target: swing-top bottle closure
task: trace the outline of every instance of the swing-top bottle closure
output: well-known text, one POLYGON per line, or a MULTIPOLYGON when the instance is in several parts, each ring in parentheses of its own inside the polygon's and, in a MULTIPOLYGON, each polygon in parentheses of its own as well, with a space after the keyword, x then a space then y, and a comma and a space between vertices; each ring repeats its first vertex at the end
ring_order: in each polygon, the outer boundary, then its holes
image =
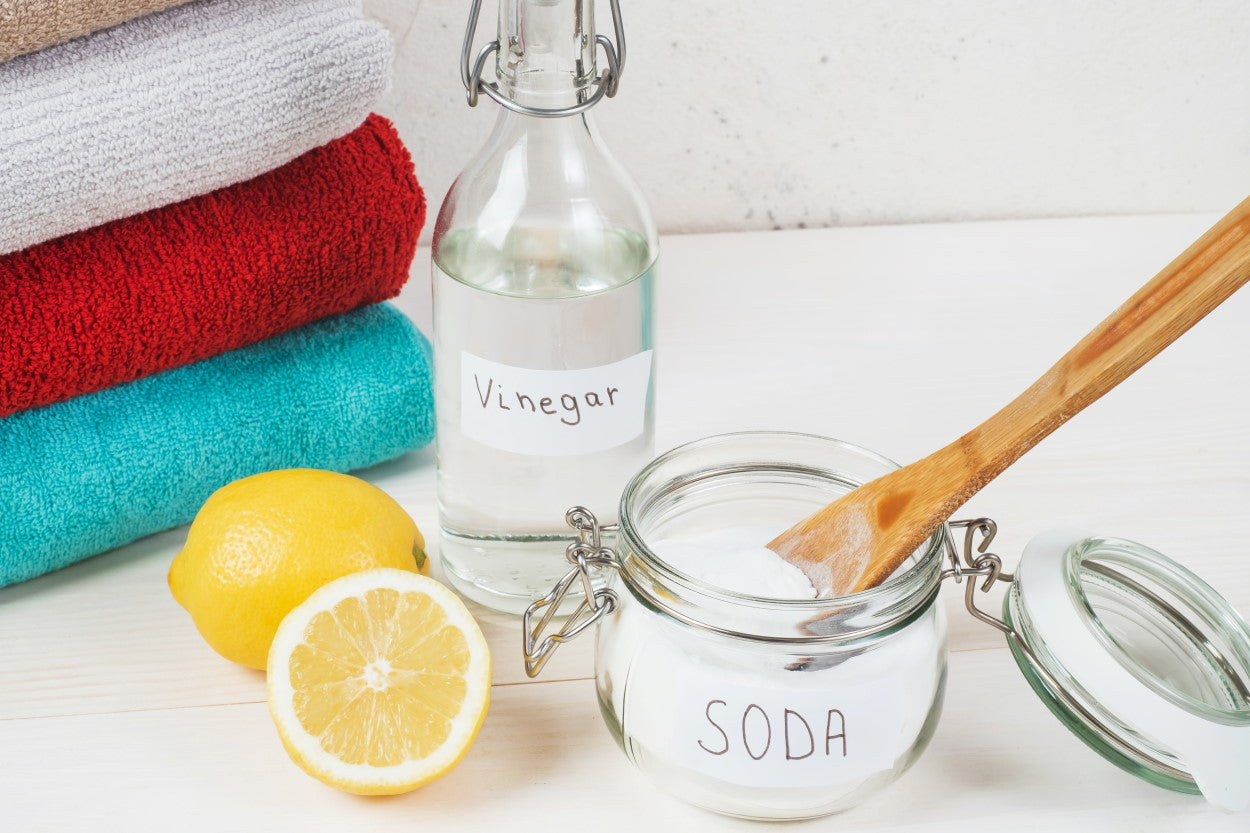
POLYGON ((559 107, 541 107, 511 98, 499 81, 487 82, 482 77, 487 62, 493 54, 497 56, 497 75, 501 78, 514 77, 511 59, 524 44, 512 43, 501 27, 500 36, 486 44, 474 56, 473 47, 482 1, 473 0, 461 52, 461 75, 469 106, 476 106, 482 92, 500 105, 516 113, 539 118, 555 118, 575 115, 586 111, 605 97, 613 97, 617 93, 626 58, 626 44, 619 0, 610 0, 615 40, 594 32, 593 5, 584 6, 586 19, 582 18, 582 5, 577 7, 576 27, 582 42, 574 74, 578 82, 575 104, 559 107), (601 47, 608 66, 596 75, 595 47, 601 47))

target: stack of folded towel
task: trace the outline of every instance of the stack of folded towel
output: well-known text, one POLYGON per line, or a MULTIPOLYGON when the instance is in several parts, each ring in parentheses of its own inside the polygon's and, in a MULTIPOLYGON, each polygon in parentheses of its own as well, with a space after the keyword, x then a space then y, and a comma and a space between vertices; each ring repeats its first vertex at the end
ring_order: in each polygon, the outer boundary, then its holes
POLYGON ((363 19, 358 0, 12 0, 15 11, 0 15, 0 61, 0 92, 0 586, 26 579, 153 532, 187 522, 209 493, 233 479, 269 469, 301 466, 345 470, 369 465, 427 444, 433 436, 428 344, 403 315, 381 301, 397 294, 406 278, 426 208, 409 156, 389 122, 369 112, 386 87, 391 47, 383 28, 363 19))

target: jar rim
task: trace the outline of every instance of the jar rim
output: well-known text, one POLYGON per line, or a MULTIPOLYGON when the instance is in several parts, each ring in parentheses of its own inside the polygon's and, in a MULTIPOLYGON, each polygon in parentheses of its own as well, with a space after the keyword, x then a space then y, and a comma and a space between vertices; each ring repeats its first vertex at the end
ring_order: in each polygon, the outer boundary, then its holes
POLYGON ((1214 627, 1236 640, 1235 649, 1250 643, 1250 629, 1229 601, 1194 573, 1165 555, 1143 544, 1119 537, 1090 536, 1072 547, 1070 557, 1064 566, 1068 589, 1080 618, 1112 656, 1145 686, 1182 709, 1216 722, 1240 726, 1250 725, 1250 688, 1237 669, 1209 639, 1208 627, 1214 627), (1153 605, 1143 610, 1153 617, 1158 612, 1189 631, 1208 663, 1202 670, 1228 677, 1217 684, 1232 688, 1231 695, 1243 704, 1233 707, 1206 702, 1181 690, 1142 665, 1139 656, 1119 643, 1110 633, 1090 602, 1079 572, 1091 562, 1118 551, 1134 556, 1179 591, 1179 597, 1191 610, 1175 609, 1123 575, 1111 574, 1153 605))
MULTIPOLYGON (((934 583, 938 580, 934 564, 944 557, 944 535, 942 526, 931 535, 923 546, 924 552, 911 566, 876 586, 854 593, 815 599, 780 599, 736 592, 704 581, 677 569, 655 554, 636 531, 635 513, 632 509, 639 489, 654 472, 679 455, 730 442, 757 440, 810 440, 830 448, 841 449, 882 464, 891 470, 901 467, 897 462, 879 453, 850 442, 812 433, 791 431, 753 430, 718 434, 683 443, 657 456, 632 477, 622 494, 619 510, 620 534, 626 538, 633 552, 651 569, 682 586, 710 599, 756 607, 795 611, 810 609, 814 616, 851 605, 865 605, 895 596, 912 585, 917 585, 903 597, 919 596, 929 583, 926 579, 932 573, 934 583)), ((899 614, 900 621, 912 613, 909 609, 899 614)))

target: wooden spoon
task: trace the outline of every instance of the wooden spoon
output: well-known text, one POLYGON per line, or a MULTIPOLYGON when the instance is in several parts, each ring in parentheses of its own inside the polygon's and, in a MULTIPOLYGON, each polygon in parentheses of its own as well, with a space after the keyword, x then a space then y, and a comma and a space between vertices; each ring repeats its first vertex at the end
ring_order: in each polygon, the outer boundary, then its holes
POLYGON ((1000 411, 950 445, 918 461, 853 490, 775 538, 768 547, 802 570, 822 597, 861 591, 883 582, 963 503, 1050 433, 1145 364, 1250 279, 1250 197, 1235 208, 1077 344, 1037 381, 1000 411))

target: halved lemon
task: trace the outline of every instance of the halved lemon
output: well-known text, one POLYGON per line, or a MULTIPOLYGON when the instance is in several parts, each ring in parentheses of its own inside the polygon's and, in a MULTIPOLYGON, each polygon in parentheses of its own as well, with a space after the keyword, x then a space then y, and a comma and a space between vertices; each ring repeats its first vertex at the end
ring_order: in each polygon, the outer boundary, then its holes
POLYGON ((414 789, 449 772, 466 754, 483 722, 489 704, 490 664, 489 648, 475 620, 456 595, 433 579, 401 569, 380 568, 347 575, 323 586, 282 620, 268 656, 268 699, 270 712, 288 754, 303 770, 330 785, 356 794, 394 794, 414 789))

